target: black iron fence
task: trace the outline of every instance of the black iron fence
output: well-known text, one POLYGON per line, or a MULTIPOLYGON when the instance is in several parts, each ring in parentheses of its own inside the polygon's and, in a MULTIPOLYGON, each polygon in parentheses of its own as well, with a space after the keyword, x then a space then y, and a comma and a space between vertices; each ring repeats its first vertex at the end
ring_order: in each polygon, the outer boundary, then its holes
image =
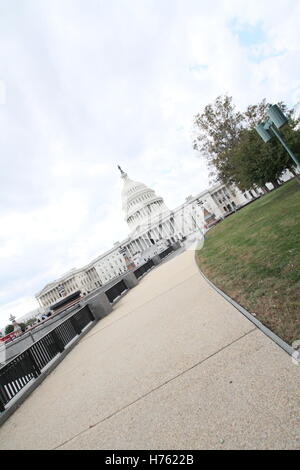
POLYGON ((83 329, 95 319, 87 305, 80 310, 63 322, 5 365, 0 370, 0 411, 4 411, 6 406, 30 381, 39 376, 45 367, 58 355, 63 352, 65 348, 76 336, 80 335, 83 329))
MULTIPOLYGON (((95 320, 93 315, 87 305, 76 312, 46 334, 44 336, 0 368, 0 412, 5 411, 5 406, 19 394, 29 382, 41 375, 45 367, 59 355, 74 338, 79 336, 85 327, 95 320)), ((105 291, 105 292, 111 304, 128 289, 123 279, 121 280, 105 291)), ((152 259, 151 259, 134 271, 135 276, 139 278, 151 269, 155 265, 152 259)), ((158 255, 162 259, 172 252, 174 248, 170 247, 158 255)))
POLYGON ((147 272, 154 266, 154 263, 152 259, 150 259, 144 264, 135 270, 134 273, 137 278, 138 279, 147 272))
POLYGON ((122 280, 120 281, 111 287, 106 291, 105 292, 111 304, 112 303, 113 303, 116 298, 120 296, 123 292, 127 290, 127 287, 124 281, 122 280))
POLYGON ((165 251, 164 251, 159 254, 160 259, 163 259, 164 258, 172 252, 174 251, 172 247, 167 248, 165 251))

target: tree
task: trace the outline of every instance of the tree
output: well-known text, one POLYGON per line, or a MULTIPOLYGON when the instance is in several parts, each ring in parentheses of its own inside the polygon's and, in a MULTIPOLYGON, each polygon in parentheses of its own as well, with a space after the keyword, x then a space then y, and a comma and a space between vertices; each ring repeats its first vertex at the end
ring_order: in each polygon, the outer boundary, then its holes
POLYGON ((232 174, 230 158, 230 153, 239 140, 241 129, 242 131, 242 123, 244 119, 243 115, 235 110, 232 97, 226 96, 218 96, 214 103, 206 106, 202 114, 197 114, 194 119, 194 125, 197 132, 193 142, 193 148, 203 154, 207 159, 211 168, 217 171, 218 179, 223 180, 224 179, 228 182, 232 182, 232 174))
POLYGON ((14 326, 11 324, 10 324, 6 326, 5 331, 5 335, 7 335, 12 332, 14 331, 14 326))
MULTIPOLYGON (((270 181, 275 188, 279 186, 278 181, 283 172, 288 169, 295 174, 294 169, 295 165, 279 141, 275 138, 266 144, 261 139, 255 130, 256 125, 260 122, 265 122, 268 118, 267 110, 269 106, 264 99, 257 105, 253 105, 249 106, 244 114, 247 128, 242 131, 240 136, 240 140, 234 152, 235 165, 236 171, 240 170, 240 176, 243 175, 241 179, 244 184, 239 183, 240 189, 249 189, 252 184, 263 187, 270 181), (249 184, 245 184, 246 180, 249 184)), ((297 128, 299 121, 294 118, 293 114, 293 110, 289 109, 282 101, 278 105, 288 118, 291 123, 280 131, 290 147, 297 153, 300 142, 300 134, 297 128)))
POLYGON ((272 142, 270 146, 264 145, 260 142, 260 138, 254 129, 250 130, 244 130, 241 134, 240 141, 232 152, 231 158, 235 176, 235 183, 242 191, 256 187, 266 187, 266 183, 271 182, 275 187, 279 186, 278 179, 284 171, 289 165, 289 158, 287 154, 281 154, 276 147, 278 146, 277 142, 272 142))
MULTIPOLYGON (((290 169, 294 173, 295 165, 279 142, 274 138, 266 145, 255 132, 255 125, 266 120, 268 107, 265 99, 255 105, 250 105, 243 114, 236 111, 231 97, 217 97, 214 104, 206 106, 203 113, 196 116, 194 123, 197 131, 197 135, 193 143, 194 149, 198 150, 206 157, 216 176, 217 180, 226 184, 235 183, 242 191, 258 187, 266 188, 266 183, 271 182, 277 188, 279 178, 286 169, 290 169)), ((299 121, 293 117, 293 110, 289 110, 285 103, 281 102, 277 104, 290 119, 290 125, 284 128, 283 135, 289 145, 296 154, 300 149, 300 140, 299 121)))
POLYGON ((30 327, 36 322, 36 318, 32 318, 28 320, 25 324, 26 327, 30 327))

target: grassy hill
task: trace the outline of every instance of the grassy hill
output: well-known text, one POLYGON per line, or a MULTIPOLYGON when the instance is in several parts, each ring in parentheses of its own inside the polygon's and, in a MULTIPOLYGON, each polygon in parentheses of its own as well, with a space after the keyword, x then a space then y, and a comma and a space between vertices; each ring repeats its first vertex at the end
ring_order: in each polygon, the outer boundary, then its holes
POLYGON ((200 268, 208 278, 232 298, 252 313, 254 312, 259 320, 289 344, 300 339, 300 186, 293 180, 259 199, 227 218, 209 231, 203 248, 196 252, 196 259, 200 268))

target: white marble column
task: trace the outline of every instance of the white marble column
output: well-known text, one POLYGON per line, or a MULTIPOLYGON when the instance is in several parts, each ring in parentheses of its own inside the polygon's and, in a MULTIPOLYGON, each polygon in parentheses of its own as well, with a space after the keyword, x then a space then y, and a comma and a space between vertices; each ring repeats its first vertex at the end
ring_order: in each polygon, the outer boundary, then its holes
POLYGON ((144 245, 140 236, 139 235, 138 242, 139 246, 141 251, 144 251, 144 245))
POLYGON ((145 247, 144 242, 143 244, 142 236, 141 238, 140 236, 138 240, 141 247, 141 251, 144 251, 145 247))
POLYGON ((162 234, 163 238, 169 238, 169 236, 168 232, 166 228, 165 221, 162 225, 162 234))
POLYGON ((148 247, 152 245, 150 241, 150 239, 148 235, 148 233, 144 234, 144 235, 147 246, 148 247))
POLYGON ((148 248, 149 247, 152 245, 149 238, 147 233, 145 235, 144 233, 145 240, 148 248))
POLYGON ((158 227, 155 227, 154 230, 155 235, 158 240, 160 237, 160 231, 158 227))
POLYGON ((170 221, 170 222, 174 230, 174 234, 177 234, 178 233, 178 229, 176 223, 175 224, 175 219, 171 220, 170 221))
POLYGON ((133 256, 131 245, 130 242, 127 246, 127 248, 131 257, 133 256))
POLYGON ((174 236, 176 240, 179 240, 179 232, 176 222, 175 224, 175 220, 174 218, 171 222, 172 225, 174 230, 174 236))

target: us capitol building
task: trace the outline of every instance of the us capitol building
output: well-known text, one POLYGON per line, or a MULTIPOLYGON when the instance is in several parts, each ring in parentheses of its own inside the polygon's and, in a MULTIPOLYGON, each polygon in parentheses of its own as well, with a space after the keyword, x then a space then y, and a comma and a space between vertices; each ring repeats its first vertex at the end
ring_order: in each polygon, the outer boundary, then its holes
POLYGON ((203 233, 214 223, 223 218, 259 195, 252 192, 241 193, 236 187, 219 184, 193 197, 189 196, 183 204, 172 211, 167 208, 162 197, 144 184, 130 179, 122 169, 118 166, 123 181, 122 198, 122 205, 126 221, 130 230, 129 236, 121 242, 117 242, 110 250, 102 254, 87 265, 79 269, 73 269, 60 278, 48 284, 39 292, 35 296, 40 306, 45 309, 73 293, 80 290, 83 296, 104 285, 125 272, 133 266, 139 266, 155 255, 163 251, 172 244, 177 242, 181 244, 194 233, 203 233))

